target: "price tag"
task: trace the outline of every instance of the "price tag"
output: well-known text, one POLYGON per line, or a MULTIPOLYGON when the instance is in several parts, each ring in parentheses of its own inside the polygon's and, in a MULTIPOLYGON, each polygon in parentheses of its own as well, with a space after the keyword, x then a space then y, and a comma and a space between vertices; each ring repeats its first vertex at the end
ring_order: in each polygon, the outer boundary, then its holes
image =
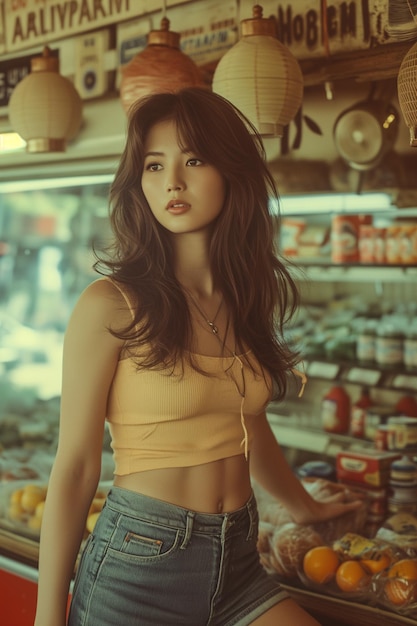
POLYGON ((347 381, 355 383, 361 383, 372 386, 377 384, 380 380, 382 373, 378 370, 368 369, 364 368, 354 367, 349 370, 347 377, 347 381))
POLYGON ((307 370, 307 374, 312 377, 322 378, 330 380, 334 380, 337 376, 339 372, 340 366, 334 363, 330 363, 315 361, 309 363, 307 370))
POLYGON ((417 391, 417 376, 402 374, 395 376, 392 385, 393 387, 398 388, 409 389, 413 391, 417 391))

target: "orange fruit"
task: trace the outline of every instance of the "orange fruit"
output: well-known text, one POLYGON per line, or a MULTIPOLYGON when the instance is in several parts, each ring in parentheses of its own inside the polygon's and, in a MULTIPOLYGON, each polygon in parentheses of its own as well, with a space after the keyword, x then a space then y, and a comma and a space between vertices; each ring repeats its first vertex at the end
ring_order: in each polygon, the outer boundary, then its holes
POLYGON ((388 572, 388 577, 393 578, 400 578, 410 580, 417 580, 417 559, 406 558, 398 561, 391 566, 388 572))
POLYGON ((390 602, 396 606, 400 606, 405 604, 410 601, 413 601, 416 597, 415 583, 409 580, 394 578, 389 578, 384 585, 384 591, 387 598, 390 602))
POLYGON ((387 553, 381 553, 377 555, 372 559, 361 559, 360 562, 361 564, 368 573, 372 575, 381 572, 389 567, 391 563, 391 559, 387 553))
POLYGON ((41 486, 28 484, 24 488, 21 496, 20 503, 21 507, 28 513, 33 514, 35 510, 37 505, 41 502, 45 500, 46 494, 46 488, 41 486))
POLYGON ((334 578, 335 575, 340 563, 339 557, 333 549, 327 546, 318 546, 310 549, 305 555, 303 561, 303 570, 308 579, 313 582, 320 584, 325 584, 334 578))
POLYGON ((388 578, 384 586, 384 592, 389 601, 395 605, 400 606, 404 604, 417 599, 417 559, 406 558, 398 561, 391 566, 387 574, 388 578))
POLYGON ((336 572, 336 583, 340 590, 347 592, 357 591, 364 587, 369 582, 370 576, 359 561, 349 560, 341 563, 336 572))

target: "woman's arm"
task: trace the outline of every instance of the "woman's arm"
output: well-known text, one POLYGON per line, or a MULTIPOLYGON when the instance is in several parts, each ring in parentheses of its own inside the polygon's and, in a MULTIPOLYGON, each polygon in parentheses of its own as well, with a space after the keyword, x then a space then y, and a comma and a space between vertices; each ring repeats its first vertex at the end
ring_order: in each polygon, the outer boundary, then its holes
POLYGON ((250 466, 251 474, 258 483, 262 487, 278 500, 289 512, 296 523, 307 524, 333 518, 358 508, 362 505, 362 501, 356 500, 348 503, 340 502, 339 494, 331 501, 323 503, 313 499, 303 486, 300 480, 296 477, 288 463, 272 431, 265 414, 256 417, 253 422, 254 426, 254 434, 250 456, 250 466))
POLYGON ((116 313, 120 313, 120 298, 115 292, 115 287, 108 281, 96 281, 83 292, 72 314, 64 340, 63 374, 59 439, 56 457, 50 477, 41 531, 39 569, 38 601, 35 626, 64 626, 66 622, 66 611, 69 587, 84 531, 89 507, 96 490, 100 475, 104 425, 108 392, 120 353, 121 343, 108 332, 107 327, 112 324, 116 313))

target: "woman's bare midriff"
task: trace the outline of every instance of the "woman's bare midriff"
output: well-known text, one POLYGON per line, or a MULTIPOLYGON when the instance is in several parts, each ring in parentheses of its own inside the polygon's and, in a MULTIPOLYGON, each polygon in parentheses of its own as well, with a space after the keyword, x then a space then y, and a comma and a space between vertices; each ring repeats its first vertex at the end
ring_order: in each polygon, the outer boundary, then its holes
POLYGON ((124 476, 115 476, 114 484, 119 487, 127 489, 195 511, 207 513, 220 513, 233 511, 243 506, 249 499, 251 492, 251 485, 248 468, 248 463, 243 455, 239 455, 196 466, 152 470, 134 473, 124 476))

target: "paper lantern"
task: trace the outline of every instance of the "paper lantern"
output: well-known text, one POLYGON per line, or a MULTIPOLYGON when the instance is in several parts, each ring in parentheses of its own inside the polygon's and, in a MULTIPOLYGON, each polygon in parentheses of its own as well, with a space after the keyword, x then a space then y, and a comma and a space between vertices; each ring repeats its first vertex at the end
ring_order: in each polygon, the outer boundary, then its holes
POLYGON ((31 62, 31 73, 18 83, 13 91, 10 99, 8 112, 11 126, 27 143, 27 152, 63 152, 66 148, 66 142, 76 136, 81 125, 82 117, 82 101, 72 82, 59 74, 59 59, 50 55, 50 49, 45 46, 42 56, 33 58, 31 62))
POLYGON ((275 25, 272 19, 262 17, 262 6, 256 5, 253 9, 253 18, 241 21, 242 38, 219 61, 213 77, 213 91, 225 97, 244 113, 262 135, 267 137, 283 135, 283 129, 295 116, 301 104, 303 96, 303 76, 298 62, 288 49, 276 38, 275 25))
POLYGON ((122 68, 122 76, 120 88, 120 96, 125 112, 129 110, 130 106, 142 97, 153 93, 168 92, 173 93, 185 87, 205 86, 200 70, 192 60, 180 50, 180 34, 169 30, 169 21, 165 16, 161 21, 161 29, 152 31, 148 35, 147 46, 122 68))
POLYGON ((406 54, 400 66, 397 82, 398 97, 401 110, 407 126, 410 132, 410 146, 417 147, 417 41, 406 54))

